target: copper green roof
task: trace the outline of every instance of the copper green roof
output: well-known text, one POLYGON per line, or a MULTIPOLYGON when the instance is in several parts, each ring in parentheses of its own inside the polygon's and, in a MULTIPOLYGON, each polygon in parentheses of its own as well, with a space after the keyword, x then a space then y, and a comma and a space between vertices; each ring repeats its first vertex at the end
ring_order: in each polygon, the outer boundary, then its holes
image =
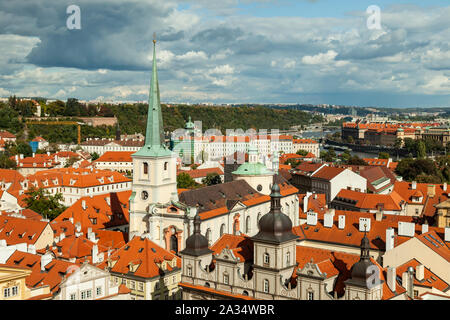
POLYGON ((191 119, 190 115, 187 124, 186 122, 185 129, 194 129, 195 125, 194 124, 191 120, 191 119))
POLYGON ((149 101, 147 121, 145 141, 145 145, 140 150, 133 154, 134 156, 166 157, 171 155, 171 152, 164 143, 163 123, 160 99, 160 95, 157 71, 156 58, 156 42, 154 39, 153 54, 152 76, 149 95, 149 101))
POLYGON ((267 168, 264 164, 257 162, 259 163, 245 163, 240 166, 239 167, 236 171, 232 172, 232 174, 241 175, 273 175, 274 173, 268 169, 267 168))

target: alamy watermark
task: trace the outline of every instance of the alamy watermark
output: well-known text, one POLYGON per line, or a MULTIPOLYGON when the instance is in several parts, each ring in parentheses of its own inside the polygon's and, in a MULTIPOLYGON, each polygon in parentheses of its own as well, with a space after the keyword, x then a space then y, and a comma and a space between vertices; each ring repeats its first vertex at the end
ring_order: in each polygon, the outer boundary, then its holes
POLYGON ((375 5, 371 5, 366 9, 366 13, 369 15, 366 21, 367 28, 370 30, 381 30, 381 10, 379 6, 375 5))
POLYGON ((66 13, 70 15, 69 16, 66 21, 66 25, 69 30, 73 30, 75 29, 80 30, 81 28, 81 11, 79 6, 75 5, 69 5, 66 10, 66 13))

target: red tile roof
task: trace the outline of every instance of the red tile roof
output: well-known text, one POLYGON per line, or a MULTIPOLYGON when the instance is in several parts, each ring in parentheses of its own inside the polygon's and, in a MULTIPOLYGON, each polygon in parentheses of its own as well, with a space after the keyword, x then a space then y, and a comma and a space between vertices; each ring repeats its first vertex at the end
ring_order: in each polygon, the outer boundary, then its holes
MULTIPOLYGON (((414 278, 414 286, 418 286, 431 288, 435 288, 441 291, 443 291, 449 287, 449 284, 447 283, 429 269, 424 266, 424 279, 421 281, 417 280, 417 274, 414 278)), ((413 267, 416 271, 416 267, 420 265, 421 263, 415 259, 413 259, 397 267, 396 270, 397 275, 401 278, 403 273, 407 271, 408 267, 413 267)))
MULTIPOLYGON (((127 274, 131 274, 138 277, 148 278, 152 278, 160 275, 164 264, 166 269, 163 271, 168 272, 181 268, 181 259, 172 253, 162 248, 147 238, 134 237, 131 241, 111 255, 109 259, 114 263, 109 272, 127 274), (133 272, 130 265, 138 265, 137 269, 133 272), (169 264, 176 262, 173 267, 169 264)), ((97 266, 101 268, 105 268, 108 266, 108 262, 106 261, 97 266)))
POLYGON ((0 138, 1 138, 5 139, 3 138, 15 139, 16 137, 16 136, 8 131, 4 130, 1 130, 0 133, 0 138))
POLYGON ((192 289, 196 290, 214 294, 221 296, 238 300, 254 300, 254 299, 248 296, 237 294, 233 294, 225 291, 221 291, 217 290, 211 288, 198 285, 194 285, 186 283, 180 282, 179 285, 180 287, 185 288, 192 289))
POLYGON ((377 205, 382 204, 384 210, 393 211, 402 211, 402 204, 406 202, 399 194, 394 191, 389 194, 375 194, 363 193, 351 190, 343 189, 336 195, 335 201, 340 198, 357 201, 354 205, 356 208, 368 210, 372 210, 377 208, 377 205))
POLYGON ((0 239, 4 239, 8 245, 11 245, 20 243, 35 244, 45 229, 50 223, 33 219, 19 218, 9 216, 1 215, 0 218, 0 239))
POLYGON ((53 259, 50 263, 45 266, 45 272, 41 272, 41 256, 34 254, 22 252, 16 250, 5 263, 9 265, 22 267, 31 270, 32 272, 25 280, 27 286, 31 288, 36 288, 48 285, 52 293, 56 293, 63 278, 70 269, 70 267, 75 267, 77 264, 61 260, 53 259))
POLYGON ((330 180, 332 179, 341 173, 345 170, 347 170, 345 168, 341 168, 335 167, 326 166, 324 167, 314 174, 313 173, 312 177, 326 180, 330 180))
POLYGON ((132 162, 132 158, 131 155, 136 152, 132 151, 130 152, 128 151, 107 151, 101 156, 96 160, 93 162, 132 162))
POLYGON ((131 191, 125 191, 117 193, 113 192, 106 194, 89 197, 89 196, 80 198, 76 202, 52 221, 61 222, 73 218, 73 224, 80 223, 83 233, 89 228, 93 230, 109 228, 116 226, 125 225, 129 223, 129 199, 131 195, 131 191), (86 205, 85 209, 82 207, 84 202, 86 205))
POLYGON ((218 175, 222 175, 225 173, 219 168, 205 168, 205 169, 185 170, 179 170, 177 173, 177 175, 181 173, 187 173, 190 177, 194 179, 199 178, 203 178, 207 176, 208 174, 213 173, 217 173, 218 175))
POLYGON ((244 235, 240 235, 224 234, 212 245, 210 249, 214 252, 215 255, 220 254, 222 250, 226 248, 230 249, 233 253, 241 262, 248 261, 253 261, 253 242, 250 237, 244 235))

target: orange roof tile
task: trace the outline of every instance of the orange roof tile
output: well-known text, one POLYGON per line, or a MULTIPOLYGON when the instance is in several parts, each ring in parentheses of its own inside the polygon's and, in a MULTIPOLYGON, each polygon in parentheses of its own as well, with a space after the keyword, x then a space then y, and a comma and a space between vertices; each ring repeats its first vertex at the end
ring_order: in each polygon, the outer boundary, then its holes
POLYGON ((94 162, 132 162, 132 158, 131 155, 136 152, 132 151, 130 152, 128 151, 107 151, 94 162))

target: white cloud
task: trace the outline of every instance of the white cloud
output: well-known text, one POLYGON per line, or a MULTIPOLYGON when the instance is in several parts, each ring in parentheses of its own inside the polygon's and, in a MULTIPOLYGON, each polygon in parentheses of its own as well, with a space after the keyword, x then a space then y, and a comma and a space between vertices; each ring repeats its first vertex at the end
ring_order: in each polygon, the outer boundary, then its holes
POLYGON ((310 56, 304 56, 301 61, 305 64, 310 65, 315 65, 328 64, 334 61, 335 57, 339 54, 335 51, 333 50, 329 50, 325 53, 320 53, 316 55, 310 56))
POLYGON ((211 70, 210 74, 217 74, 222 75, 233 74, 235 70, 234 67, 233 67, 228 64, 225 65, 217 66, 212 70, 211 70))

